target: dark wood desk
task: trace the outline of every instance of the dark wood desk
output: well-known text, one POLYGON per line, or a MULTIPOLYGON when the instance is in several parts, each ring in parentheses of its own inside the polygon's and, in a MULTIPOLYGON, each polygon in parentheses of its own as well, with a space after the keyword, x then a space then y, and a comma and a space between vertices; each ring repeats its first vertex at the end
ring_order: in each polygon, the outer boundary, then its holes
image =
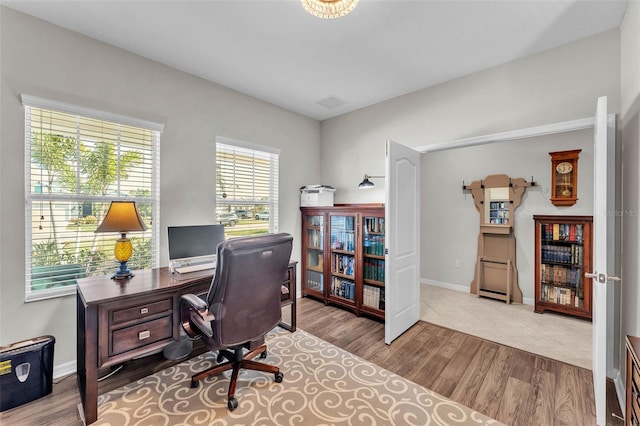
MULTIPOLYGON (((85 278, 78 280, 77 295, 77 376, 81 400, 81 414, 87 425, 97 421, 98 371, 162 349, 167 345, 179 339, 180 332, 179 303, 182 294, 207 295, 212 279, 212 270, 201 271, 184 274, 171 274, 167 268, 134 271, 136 276, 127 280, 116 281, 107 276, 85 278)), ((296 262, 291 262, 283 283, 290 291, 281 295, 281 306, 290 306, 291 322, 279 324, 290 331, 295 331, 296 321, 296 262)))

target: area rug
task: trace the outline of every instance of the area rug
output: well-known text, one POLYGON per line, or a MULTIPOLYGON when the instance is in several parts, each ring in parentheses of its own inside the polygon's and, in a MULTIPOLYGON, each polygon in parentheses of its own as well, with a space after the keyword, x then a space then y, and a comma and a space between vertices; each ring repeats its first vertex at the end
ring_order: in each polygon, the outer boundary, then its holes
POLYGON ((190 388, 190 379, 193 374, 216 364, 215 353, 207 353, 103 395, 99 396, 99 417, 96 425, 365 425, 499 425, 500 423, 358 357, 301 330, 291 333, 276 329, 267 337, 268 355, 264 361, 279 366, 284 375, 283 383, 275 383, 273 375, 242 370, 236 389, 239 406, 233 413, 227 409, 228 372, 222 376, 206 378, 196 389, 190 388))

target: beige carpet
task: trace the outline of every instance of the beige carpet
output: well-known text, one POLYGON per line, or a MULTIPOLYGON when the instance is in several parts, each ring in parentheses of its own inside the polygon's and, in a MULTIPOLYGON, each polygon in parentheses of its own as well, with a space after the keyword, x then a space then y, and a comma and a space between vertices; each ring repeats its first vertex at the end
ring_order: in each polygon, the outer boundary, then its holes
POLYGON ((268 337, 268 362, 279 366, 284 374, 283 383, 275 383, 272 375, 258 372, 242 371, 235 393, 240 405, 234 412, 228 411, 226 401, 229 374, 205 379, 198 388, 191 389, 189 385, 191 375, 215 363, 215 354, 208 353, 184 362, 99 397, 99 417, 96 425, 365 425, 499 425, 500 423, 390 372, 300 330, 290 333, 278 329, 268 337))

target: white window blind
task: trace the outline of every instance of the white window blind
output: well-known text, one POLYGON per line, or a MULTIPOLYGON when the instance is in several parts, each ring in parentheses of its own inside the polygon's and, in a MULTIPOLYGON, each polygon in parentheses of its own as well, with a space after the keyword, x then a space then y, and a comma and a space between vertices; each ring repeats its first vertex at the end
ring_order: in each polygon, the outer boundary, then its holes
POLYGON ((127 262, 130 269, 152 268, 158 266, 159 159, 160 125, 26 96, 22 96, 25 108, 26 240, 26 300, 35 300, 73 293, 79 277, 112 274, 119 267, 113 253, 115 242, 120 236, 116 233, 94 233, 113 200, 133 200, 148 227, 148 231, 128 234, 134 246, 133 257, 127 262))
POLYGON ((279 150, 224 138, 218 137, 216 143, 216 221, 225 225, 225 233, 227 237, 254 235, 278 231, 278 200, 279 150))

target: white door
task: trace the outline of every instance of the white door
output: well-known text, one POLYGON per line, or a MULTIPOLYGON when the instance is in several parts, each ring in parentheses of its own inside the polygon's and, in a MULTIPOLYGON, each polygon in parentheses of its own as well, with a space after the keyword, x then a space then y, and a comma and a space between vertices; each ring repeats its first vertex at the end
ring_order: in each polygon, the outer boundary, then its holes
POLYGON ((597 424, 601 426, 606 426, 606 394, 607 358, 612 356, 612 346, 607 339, 607 331, 611 325, 612 310, 608 303, 610 293, 608 281, 618 280, 617 277, 607 275, 614 272, 614 252, 615 226, 614 215, 610 214, 615 208, 615 189, 614 170, 615 158, 614 141, 615 121, 607 116, 607 97, 599 97, 597 104, 595 123, 594 150, 594 201, 593 264, 593 272, 586 275, 593 280, 593 374, 597 424))
POLYGON ((385 205, 386 227, 385 286, 385 343, 389 344, 419 320, 420 314, 420 152, 388 140, 386 144, 386 198, 385 205))

